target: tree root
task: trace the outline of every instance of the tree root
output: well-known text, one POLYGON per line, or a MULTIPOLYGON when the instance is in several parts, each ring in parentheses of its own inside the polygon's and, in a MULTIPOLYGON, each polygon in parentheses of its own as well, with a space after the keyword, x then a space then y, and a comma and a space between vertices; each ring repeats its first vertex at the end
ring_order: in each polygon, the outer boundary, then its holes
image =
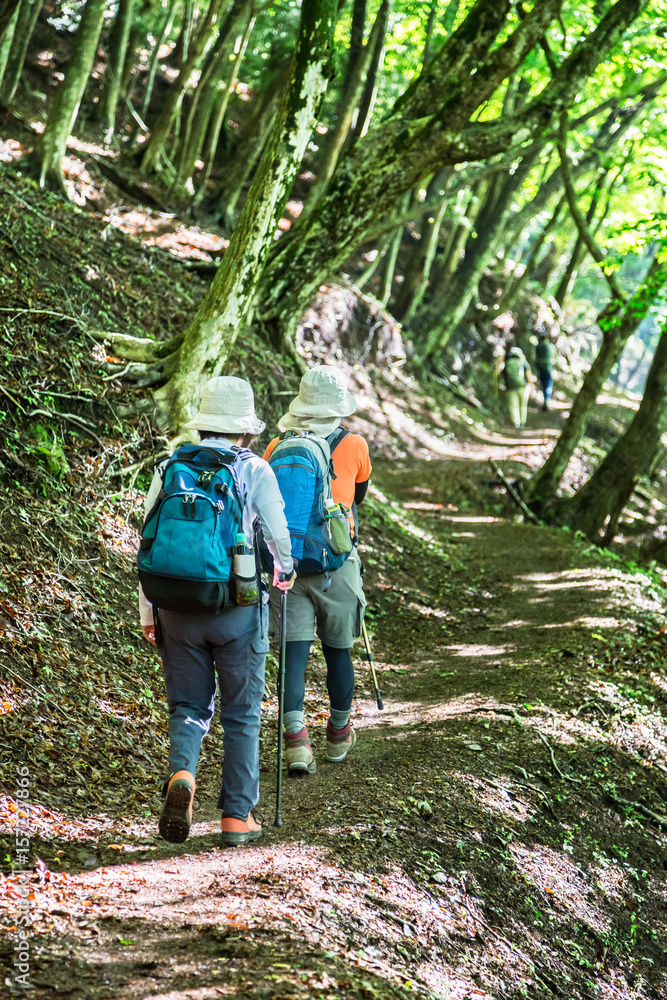
POLYGON ((56 420, 60 419, 73 424, 79 431, 88 434, 103 448, 103 443, 100 439, 90 428, 89 422, 74 414, 65 413, 43 409, 37 409, 30 412, 27 416, 31 417, 41 415, 46 416, 52 419, 56 420))
POLYGON ((530 521, 538 525, 541 524, 540 520, 532 510, 526 505, 510 482, 507 480, 499 466, 490 458, 489 462, 497 476, 498 476, 506 490, 515 503, 519 508, 524 516, 530 521))
POLYGON ((150 365, 159 360, 169 358, 180 346, 184 335, 180 334, 166 341, 158 341, 148 338, 140 338, 125 334, 116 334, 105 331, 89 331, 96 340, 109 345, 113 352, 125 360, 150 365))
POLYGON ((581 783, 582 779, 575 778, 565 774, 559 767, 556 761, 553 749, 552 748, 546 739, 538 729, 535 730, 540 739, 548 749, 550 754, 553 766, 558 775, 565 780, 575 783, 581 783))
POLYGON ((653 811, 639 802, 615 796, 607 791, 607 796, 612 803, 619 807, 631 807, 646 817, 650 819, 663 831, 667 831, 667 816, 661 815, 653 811))

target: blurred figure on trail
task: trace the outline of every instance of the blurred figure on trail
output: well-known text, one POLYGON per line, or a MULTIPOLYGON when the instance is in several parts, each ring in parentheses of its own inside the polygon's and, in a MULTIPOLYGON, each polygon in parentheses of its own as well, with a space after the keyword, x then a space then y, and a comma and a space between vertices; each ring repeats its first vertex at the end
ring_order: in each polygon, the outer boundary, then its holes
POLYGON ((522 350, 517 345, 508 349, 505 358, 505 363, 501 373, 504 381, 506 392, 506 398, 510 421, 516 429, 525 426, 527 414, 527 407, 530 390, 529 382, 534 381, 530 367, 522 350))
POLYGON ((536 348, 535 354, 535 358, 538 377, 543 393, 543 403, 542 410, 547 411, 553 387, 553 378, 552 374, 557 354, 556 346, 550 339, 547 334, 542 333, 539 337, 539 341, 536 348))

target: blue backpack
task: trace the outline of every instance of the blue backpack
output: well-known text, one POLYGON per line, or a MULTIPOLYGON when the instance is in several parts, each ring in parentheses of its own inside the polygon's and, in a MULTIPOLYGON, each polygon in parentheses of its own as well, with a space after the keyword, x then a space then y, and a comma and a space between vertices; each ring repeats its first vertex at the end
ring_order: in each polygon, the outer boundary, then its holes
MULTIPOLYGON (((340 507, 327 509, 325 501, 332 499, 331 478, 335 478, 331 456, 336 447, 349 432, 338 427, 328 438, 321 438, 312 433, 289 431, 282 435, 271 454, 268 461, 276 476, 285 507, 285 514, 291 539, 291 551, 298 576, 312 575, 335 570, 342 566, 353 548, 345 516, 340 507), (346 535, 350 545, 341 545, 339 540, 346 535), (344 522, 344 532, 341 524, 334 525, 334 519, 344 522)), ((273 559, 264 541, 259 540, 263 567, 268 571, 273 570, 273 559)))
POLYGON ((157 608, 189 613, 218 612, 236 603, 230 585, 232 554, 236 534, 241 531, 245 492, 243 481, 242 464, 253 453, 235 447, 231 451, 210 447, 189 444, 178 449, 162 469, 162 488, 144 523, 137 561, 140 581, 147 600, 157 608))

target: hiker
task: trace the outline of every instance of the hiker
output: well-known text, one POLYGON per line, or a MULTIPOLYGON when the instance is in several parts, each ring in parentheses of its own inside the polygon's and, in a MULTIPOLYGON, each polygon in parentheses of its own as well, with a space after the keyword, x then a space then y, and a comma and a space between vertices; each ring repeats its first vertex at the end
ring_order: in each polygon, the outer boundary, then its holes
POLYGON ((223 780, 217 807, 222 810, 221 837, 224 844, 242 844, 261 836, 261 826, 251 814, 259 799, 259 734, 268 638, 268 596, 259 583, 256 561, 243 600, 255 598, 255 603, 239 604, 237 583, 202 583, 196 576, 198 525, 213 524, 212 534, 202 543, 202 565, 208 568, 217 557, 230 569, 230 546, 244 534, 245 549, 253 545, 253 524, 257 518, 274 560, 274 587, 288 591, 296 580, 282 498, 274 474, 266 462, 248 450, 252 439, 266 427, 255 415, 253 392, 248 382, 237 377, 215 377, 205 385, 198 415, 185 427, 199 431, 201 445, 185 445, 157 468, 145 502, 146 518, 139 557, 141 586, 139 602, 143 636, 157 647, 163 662, 169 713, 169 774, 162 793, 167 797, 159 823, 160 834, 169 842, 180 843, 186 839, 191 825, 196 771, 202 740, 209 729, 214 713, 217 675, 224 740, 223 780), (155 575, 160 570, 154 554, 168 551, 177 580, 155 575), (197 488, 204 492, 212 486, 214 502, 191 491, 197 488), (157 612, 144 596, 150 590, 160 608, 157 612), (161 532, 170 532, 160 549, 161 532), (164 514, 154 516, 162 501, 164 514), (217 595, 212 609, 210 591, 217 595))
POLYGON ((502 372, 506 389, 506 398, 510 420, 516 428, 525 426, 527 415, 527 408, 530 389, 529 382, 533 379, 531 370, 523 352, 518 346, 512 346, 506 353, 504 366, 502 372))
MULTIPOLYGON (((317 770, 303 713, 306 668, 312 642, 319 637, 327 667, 327 687, 331 709, 326 729, 326 760, 341 763, 356 743, 356 733, 349 722, 355 682, 351 649, 354 638, 361 633, 365 600, 362 583, 363 568, 356 548, 356 508, 366 495, 372 468, 366 439, 343 429, 340 419, 356 412, 356 400, 348 391, 344 374, 332 366, 315 366, 302 377, 299 392, 278 424, 282 436, 271 441, 264 455, 275 470, 283 493, 298 577, 287 602, 284 718, 285 734, 285 756, 290 776, 305 776, 317 770), (302 465, 317 460, 323 462, 322 505, 308 493, 310 480, 302 465), (298 521, 310 518, 308 533, 330 532, 330 540, 308 542, 308 536, 298 532, 298 521), (333 465, 333 475, 328 477, 329 454, 333 465)), ((279 591, 271 587, 272 634, 276 633, 279 591)))
POLYGON ((541 333, 539 338, 535 353, 536 365, 538 377, 543 393, 543 404, 542 409, 546 412, 551 397, 553 385, 553 380, 552 373, 556 358, 557 352, 555 345, 550 339, 546 333, 541 333))

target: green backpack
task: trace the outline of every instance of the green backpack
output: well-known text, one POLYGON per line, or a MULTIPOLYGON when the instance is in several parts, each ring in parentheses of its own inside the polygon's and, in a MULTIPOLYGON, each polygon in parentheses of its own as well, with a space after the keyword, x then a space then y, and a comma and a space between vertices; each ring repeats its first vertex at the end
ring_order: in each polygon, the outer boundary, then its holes
POLYGON ((507 389, 519 389, 525 387, 526 381, 524 362, 523 358, 516 356, 512 356, 507 361, 505 365, 504 372, 505 381, 507 389))

